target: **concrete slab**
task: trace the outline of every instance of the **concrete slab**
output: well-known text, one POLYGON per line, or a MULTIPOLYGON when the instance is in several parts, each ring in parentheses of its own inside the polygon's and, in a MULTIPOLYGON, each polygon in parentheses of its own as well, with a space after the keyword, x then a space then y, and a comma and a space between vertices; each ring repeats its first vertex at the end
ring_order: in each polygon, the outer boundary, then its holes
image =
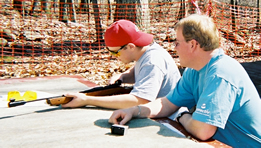
POLYGON ((22 92, 24 92, 28 90, 45 92, 53 94, 62 95, 63 93, 70 92, 77 92, 91 88, 97 86, 96 84, 92 83, 79 75, 72 75, 74 76, 68 75, 64 75, 66 76, 52 76, 46 77, 28 78, 8 79, 0 80, 0 95, 5 95, 10 91, 16 90, 22 92))
POLYGON ((205 143, 198 143, 186 138, 179 133, 171 131, 165 126, 151 119, 139 119, 133 120, 128 123, 129 129, 127 135, 121 136, 112 135, 110 129, 111 125, 107 122, 113 110, 87 106, 83 108, 71 109, 64 109, 57 106, 50 106, 46 104, 44 100, 25 104, 26 105, 9 108, 7 106, 7 93, 13 90, 17 90, 21 92, 21 94, 27 90, 33 90, 37 92, 39 98, 43 98, 55 95, 60 95, 66 92, 77 92, 88 89, 96 85, 79 76, 54 76, 50 77, 35 78, 23 79, 16 79, 0 80, 0 126, 0 147, 51 147, 153 147, 201 147, 212 147, 205 143))
POLYGON ((110 129, 111 125, 108 123, 108 119, 112 113, 112 110, 108 110, 94 107, 87 107, 75 109, 62 109, 58 107, 42 106, 32 106, 28 107, 24 106, 13 108, 0 108, 0 147, 36 147, 40 148, 65 147, 122 147, 150 147, 154 148, 163 147, 196 147, 200 148, 205 147, 212 147, 209 145, 195 142, 189 139, 183 138, 163 125, 155 121, 148 119, 137 119, 133 120, 127 124, 129 127, 127 134, 123 136, 112 135, 110 129))

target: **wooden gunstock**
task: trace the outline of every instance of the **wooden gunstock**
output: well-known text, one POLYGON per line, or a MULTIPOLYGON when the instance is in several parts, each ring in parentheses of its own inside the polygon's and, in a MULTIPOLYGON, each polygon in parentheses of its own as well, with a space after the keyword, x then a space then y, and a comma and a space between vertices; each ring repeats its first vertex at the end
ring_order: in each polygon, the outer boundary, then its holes
POLYGON ((49 99, 46 99, 46 103, 52 106, 63 104, 65 104, 69 102, 74 98, 72 97, 67 97, 61 96, 61 97, 49 99))

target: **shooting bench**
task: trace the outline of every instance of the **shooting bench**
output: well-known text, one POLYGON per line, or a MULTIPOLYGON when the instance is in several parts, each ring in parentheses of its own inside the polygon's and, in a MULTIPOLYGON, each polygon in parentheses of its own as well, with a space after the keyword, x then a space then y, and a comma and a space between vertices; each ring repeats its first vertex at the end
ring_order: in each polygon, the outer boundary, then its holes
MULTIPOLYGON (((107 122, 113 110, 96 107, 88 107, 73 109, 65 109, 55 106, 48 106, 44 101, 41 103, 29 103, 22 106, 11 108, 0 106, 0 147, 54 147, 73 146, 84 147, 88 146, 95 147, 117 147, 121 146, 126 147, 162 147, 166 146, 170 147, 212 147, 230 147, 216 140, 200 141, 196 139, 188 133, 185 130, 180 124, 167 118, 151 119, 135 119, 126 124, 129 126, 128 133, 123 136, 115 136, 110 133, 110 129, 111 125, 107 122), (185 135, 182 135, 169 129, 168 126, 173 127, 185 135)), ((27 79, 20 79, 0 80, 0 85, 5 86, 0 93, 1 99, 12 88, 20 88, 21 91, 30 90, 38 90, 46 92, 50 92, 50 94, 60 94, 69 90, 73 86, 75 90, 83 90, 87 87, 93 87, 96 85, 79 76, 56 76, 54 77, 35 78, 27 79)))

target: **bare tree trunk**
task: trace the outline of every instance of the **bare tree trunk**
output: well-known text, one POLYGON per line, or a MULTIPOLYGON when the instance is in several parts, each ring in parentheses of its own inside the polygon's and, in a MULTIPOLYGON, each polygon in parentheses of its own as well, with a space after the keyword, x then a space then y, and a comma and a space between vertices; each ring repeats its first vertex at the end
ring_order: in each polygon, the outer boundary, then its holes
MULTIPOLYGON (((51 9, 50 7, 52 6, 48 3, 52 3, 52 1, 44 0, 40 0, 41 4, 40 9, 41 7, 41 12, 43 9, 44 12, 49 13, 51 12, 50 8, 51 9)), ((32 0, 32 7, 30 11, 30 15, 32 15, 37 5, 38 1, 39 0, 32 0)))
POLYGON ((133 22, 136 22, 136 18, 135 1, 137 0, 116 0, 116 8, 114 16, 114 21, 116 21, 121 19, 125 19, 129 20, 133 22))
POLYGON ((90 0, 81 0, 80 5, 80 13, 84 14, 87 13, 89 18, 90 15, 90 9, 89 11, 90 7, 91 6, 89 6, 91 2, 90 0))
POLYGON ((259 0, 257 0, 257 9, 258 7, 257 12, 257 25, 256 25, 259 30, 261 28, 261 24, 260 19, 261 19, 260 12, 261 1, 259 0))
POLYGON ((39 1, 35 0, 32 0, 32 7, 29 14, 32 15, 34 11, 36 6, 37 6, 37 2, 39 1))
POLYGON ((56 15, 57 11, 57 7, 59 12, 59 6, 60 0, 53 0, 53 4, 51 4, 54 10, 53 9, 53 13, 55 13, 56 15))
POLYGON ((48 13, 51 12, 50 9, 51 3, 52 5, 52 0, 41 0, 41 6, 42 10, 48 13))
POLYGON ((90 22, 90 16, 91 18, 90 9, 91 0, 81 0, 80 7, 80 12, 81 14, 85 13, 83 14, 87 13, 88 14, 87 18, 88 16, 88 22, 90 22))
POLYGON ((69 21, 67 20, 73 21, 71 22, 76 22, 76 16, 75 5, 73 0, 60 0, 59 9, 59 21, 66 23, 69 21), (69 12, 67 9, 67 5, 69 5, 69 12))
POLYGON ((112 9, 111 2, 112 4, 111 0, 108 0, 108 17, 107 15, 108 20, 111 20, 113 18, 112 13, 112 9))
POLYGON ((232 17, 231 15, 232 23, 232 30, 235 31, 236 31, 237 20, 238 10, 237 4, 238 6, 238 4, 237 0, 231 0, 230 3, 232 6, 232 12, 231 13, 232 17))
POLYGON ((179 20, 187 16, 189 15, 187 14, 193 14, 195 13, 200 14, 202 13, 200 8, 204 7, 200 4, 202 3, 204 4, 206 3, 202 0, 180 0, 180 8, 177 19, 179 20), (201 2, 202 1, 204 2, 201 2))
POLYGON ((136 24, 137 24, 139 28, 143 28, 144 31, 148 29, 150 26, 150 17, 151 19, 150 13, 149 4, 148 0, 140 0, 136 5, 136 24))
POLYGON ((94 15, 95 20, 96 36, 97 38, 96 39, 98 42, 103 39, 103 31, 101 25, 100 13, 99 11, 98 0, 93 0, 92 3, 93 3, 94 15))
POLYGON ((114 16, 114 21, 116 21, 120 19, 126 19, 131 21, 135 23, 141 28, 148 28, 150 25, 150 14, 148 3, 149 5, 148 0, 116 0, 116 8, 114 16))
POLYGON ((213 10, 212 5, 212 1, 211 0, 207 0, 207 5, 205 2, 205 11, 206 15, 211 16, 212 16, 212 10, 213 12, 212 8, 213 10))
POLYGON ((25 15, 25 11, 23 5, 23 0, 13 0, 13 5, 14 9, 16 9, 23 17, 25 15))
POLYGON ((187 0, 181 0, 180 8, 177 19, 180 20, 186 16, 186 6, 185 1, 187 0))
POLYGON ((76 15, 75 4, 75 0, 68 0, 69 10, 68 14, 69 18, 70 21, 75 22, 76 22, 76 15))
POLYGON ((68 19, 66 16, 67 12, 65 11, 67 11, 66 6, 66 2, 68 1, 64 0, 60 0, 59 9, 59 21, 66 23, 67 23, 68 19))

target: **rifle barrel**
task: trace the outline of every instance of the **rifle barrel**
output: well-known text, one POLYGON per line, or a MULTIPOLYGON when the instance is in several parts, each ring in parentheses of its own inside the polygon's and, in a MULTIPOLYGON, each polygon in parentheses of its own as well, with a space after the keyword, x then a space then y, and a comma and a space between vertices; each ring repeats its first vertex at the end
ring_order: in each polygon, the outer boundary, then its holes
MULTIPOLYGON (((10 99, 10 102, 8 103, 8 107, 13 107, 23 105, 27 103, 38 101, 45 100, 47 100, 47 104, 52 105, 56 105, 63 104, 67 103, 73 99, 72 97, 66 97, 63 95, 59 95, 61 96, 55 96, 43 98, 38 99, 34 100, 26 101, 15 101, 15 99, 10 99)), ((108 90, 119 87, 122 83, 122 81, 121 80, 117 80, 114 84, 112 84, 102 87, 94 87, 94 88, 82 91, 79 92, 81 93, 85 93, 87 96, 90 93, 103 91, 108 90)), ((129 92, 129 89, 127 89, 125 90, 129 92)), ((106 95, 106 92, 105 94, 102 95, 106 95)), ((111 91, 110 94, 112 94, 111 91)), ((108 92, 107 93, 108 95, 108 92)))
POLYGON ((38 101, 44 100, 51 99, 59 97, 64 97, 62 96, 52 96, 54 97, 50 97, 33 100, 27 101, 15 101, 15 99, 10 99, 10 102, 8 103, 8 107, 13 107, 23 105, 27 103, 38 101))

